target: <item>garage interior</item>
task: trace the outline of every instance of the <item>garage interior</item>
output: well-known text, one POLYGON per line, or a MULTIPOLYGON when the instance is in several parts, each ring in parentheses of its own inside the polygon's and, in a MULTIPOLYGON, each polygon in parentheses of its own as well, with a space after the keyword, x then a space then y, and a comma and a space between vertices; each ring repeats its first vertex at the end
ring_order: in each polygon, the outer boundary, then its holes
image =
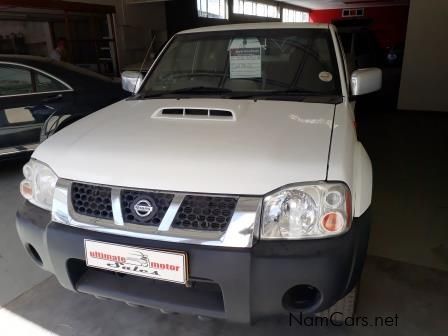
POLYGON ((34 1, 28 0, 12 1, 0 0, 0 53, 20 53, 45 56, 53 49, 58 38, 63 37, 69 42, 69 62, 115 78, 126 69, 147 70, 158 51, 173 34, 183 29, 220 24, 279 21, 334 23, 344 34, 344 47, 350 50, 350 67, 378 66, 383 69, 383 91, 359 99, 356 106, 358 136, 372 159, 374 175, 371 232, 368 257, 362 278, 357 314, 367 316, 399 316, 398 327, 308 328, 289 327, 285 320, 263 321, 253 327, 233 325, 215 320, 200 321, 194 316, 166 315, 156 310, 130 307, 122 303, 101 301, 89 296, 71 293, 62 288, 53 277, 37 268, 30 260, 19 241, 14 224, 16 210, 21 201, 18 186, 22 177, 21 169, 26 160, 0 161, 0 223, 2 230, 0 237, 0 335, 165 335, 172 334, 195 335, 268 335, 278 332, 323 335, 355 334, 360 335, 446 335, 448 328, 446 304, 448 300, 448 223, 445 216, 448 161, 448 102, 445 97, 448 86, 447 81, 448 2, 437 0, 366 0, 360 1, 326 0, 245 1, 237 0, 173 0, 169 1, 133 0, 34 1))

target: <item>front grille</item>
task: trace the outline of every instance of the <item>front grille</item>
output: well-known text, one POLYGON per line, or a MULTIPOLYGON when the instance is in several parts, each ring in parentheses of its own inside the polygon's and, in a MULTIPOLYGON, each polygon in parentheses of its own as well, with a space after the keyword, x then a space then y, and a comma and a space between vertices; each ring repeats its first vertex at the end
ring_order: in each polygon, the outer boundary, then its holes
MULTIPOLYGON (((204 231, 225 231, 230 223, 238 201, 238 197, 230 197, 199 195, 185 195, 171 224, 171 228, 204 231)), ((174 198, 174 193, 119 189, 120 202, 122 218, 125 223, 157 227, 161 224, 174 198)), ((73 182, 71 186, 71 201, 74 212, 81 215, 113 221, 112 200, 112 188, 84 183, 73 182)))
POLYGON ((222 197, 200 196, 186 195, 180 207, 172 224, 172 227, 183 229, 205 230, 212 231, 224 231, 230 222, 234 212, 238 198, 234 197, 222 197))
POLYGON ((121 190, 121 205, 123 218, 124 222, 136 224, 159 226, 167 211, 175 195, 166 193, 147 192, 131 190, 121 190), (144 217, 139 216, 134 207, 141 200, 148 200, 153 207, 152 213, 144 217))
POLYGON ((73 183, 71 189, 71 195, 72 205, 75 212, 82 215, 106 219, 113 219, 111 203, 111 188, 79 183, 73 183))

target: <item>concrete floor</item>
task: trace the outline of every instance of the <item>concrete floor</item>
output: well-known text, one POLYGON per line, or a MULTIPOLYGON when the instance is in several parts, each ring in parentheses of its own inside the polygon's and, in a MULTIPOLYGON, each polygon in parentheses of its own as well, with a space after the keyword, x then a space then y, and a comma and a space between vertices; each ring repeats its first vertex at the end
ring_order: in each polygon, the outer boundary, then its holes
POLYGON ((447 209, 445 191, 448 183, 445 177, 448 166, 448 131, 448 115, 398 112, 380 104, 373 105, 367 100, 358 104, 358 124, 360 136, 372 159, 374 170, 373 224, 368 259, 361 284, 361 294, 357 313, 371 317, 399 315, 398 327, 369 327, 289 328, 287 320, 265 321, 254 327, 239 326, 218 321, 198 321, 195 317, 175 315, 165 316, 154 310, 132 308, 121 303, 100 301, 85 295, 78 295, 62 289, 53 278, 44 281, 48 276, 29 261, 18 240, 14 225, 14 214, 19 198, 17 190, 22 162, 0 163, 0 224, 2 229, 0 237, 0 305, 0 335, 170 335, 174 334, 193 335, 268 335, 280 332, 295 334, 304 332, 308 335, 374 335, 378 334, 403 335, 446 335, 448 328, 446 304, 448 300, 448 227, 443 210, 447 209))

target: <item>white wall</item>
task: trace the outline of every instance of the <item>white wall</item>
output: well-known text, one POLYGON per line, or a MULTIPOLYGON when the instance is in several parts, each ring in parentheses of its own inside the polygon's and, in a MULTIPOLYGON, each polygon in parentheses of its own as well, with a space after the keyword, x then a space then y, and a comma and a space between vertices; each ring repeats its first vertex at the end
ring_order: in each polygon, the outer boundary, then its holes
POLYGON ((398 108, 406 110, 441 111, 448 112, 448 0, 411 0, 404 58, 398 108))

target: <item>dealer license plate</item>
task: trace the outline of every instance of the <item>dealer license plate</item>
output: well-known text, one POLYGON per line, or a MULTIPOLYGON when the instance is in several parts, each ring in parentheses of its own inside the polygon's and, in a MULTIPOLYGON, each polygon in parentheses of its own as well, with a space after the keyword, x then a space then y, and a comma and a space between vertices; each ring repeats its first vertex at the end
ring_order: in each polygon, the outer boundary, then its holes
POLYGON ((187 258, 186 254, 181 252, 154 250, 88 240, 84 240, 87 266, 97 268, 144 277, 166 281, 186 284, 188 272, 187 258))

